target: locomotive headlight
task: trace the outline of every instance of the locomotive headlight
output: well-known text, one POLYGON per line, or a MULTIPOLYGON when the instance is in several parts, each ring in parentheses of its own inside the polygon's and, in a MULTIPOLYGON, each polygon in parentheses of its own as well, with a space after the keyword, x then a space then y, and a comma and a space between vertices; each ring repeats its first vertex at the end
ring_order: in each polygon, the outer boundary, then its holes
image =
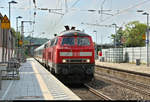
POLYGON ((63 59, 62 62, 65 63, 67 62, 66 59, 63 59))
POLYGON ((90 59, 87 59, 86 62, 89 63, 90 61, 90 59))

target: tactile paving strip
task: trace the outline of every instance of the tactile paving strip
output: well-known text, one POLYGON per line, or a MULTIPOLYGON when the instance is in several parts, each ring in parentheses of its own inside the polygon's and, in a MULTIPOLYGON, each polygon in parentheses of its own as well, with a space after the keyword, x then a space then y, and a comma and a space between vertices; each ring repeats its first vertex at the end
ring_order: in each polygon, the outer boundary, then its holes
MULTIPOLYGON (((55 101, 56 100, 74 100, 75 96, 77 100, 77 97, 79 101, 79 97, 75 95, 72 91, 67 88, 57 79, 52 75, 50 75, 52 74, 45 69, 43 71, 43 68, 38 68, 39 75, 40 73, 44 81, 47 86, 47 87, 49 90, 55 101), (72 98, 70 94, 72 94, 73 97, 72 98), (67 90, 69 91, 66 91, 67 90)), ((35 66, 37 67, 41 67, 42 66, 38 63, 34 61, 35 66)))

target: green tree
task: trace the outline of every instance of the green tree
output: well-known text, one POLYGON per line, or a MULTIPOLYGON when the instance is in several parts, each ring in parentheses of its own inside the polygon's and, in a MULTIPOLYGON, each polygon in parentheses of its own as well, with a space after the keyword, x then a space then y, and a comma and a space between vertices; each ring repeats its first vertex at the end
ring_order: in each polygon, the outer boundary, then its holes
POLYGON ((18 46, 18 40, 22 39, 21 38, 21 36, 20 32, 16 32, 14 28, 11 28, 11 30, 13 34, 14 35, 16 40, 15 41, 15 46, 18 46))
POLYGON ((11 28, 11 30, 15 37, 16 37, 16 32, 14 28, 11 28))
POLYGON ((123 31, 121 26, 117 31, 117 33, 116 34, 112 34, 111 37, 113 39, 113 43, 115 43, 115 38, 116 40, 116 45, 119 46, 122 44, 121 40, 123 36, 123 31))
POLYGON ((142 39, 143 34, 145 34, 147 26, 146 25, 146 24, 141 23, 138 21, 131 21, 133 22, 129 22, 129 23, 125 25, 125 30, 123 31, 123 35, 126 40, 125 43, 126 46, 131 47, 140 47, 145 46, 145 40, 142 39))
POLYGON ((15 42, 16 40, 15 45, 17 47, 19 42, 17 41, 22 40, 24 40, 24 45, 28 45, 29 43, 29 41, 22 38, 24 38, 23 34, 22 36, 20 32, 16 32, 14 28, 11 28, 11 30, 13 33, 16 39, 15 42))

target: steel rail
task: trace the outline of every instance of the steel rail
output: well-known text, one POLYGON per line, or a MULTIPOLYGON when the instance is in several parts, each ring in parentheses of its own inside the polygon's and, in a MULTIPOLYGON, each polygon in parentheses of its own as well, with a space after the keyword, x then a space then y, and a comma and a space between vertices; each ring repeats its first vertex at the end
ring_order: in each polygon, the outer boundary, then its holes
POLYGON ((117 80, 125 82, 136 86, 139 87, 150 89, 150 85, 147 85, 143 83, 139 82, 132 81, 127 79, 120 78, 113 76, 105 74, 99 73, 100 72, 96 72, 94 73, 104 76, 108 76, 106 77, 117 79, 117 80))
POLYGON ((89 90, 89 91, 102 98, 105 100, 114 100, 109 97, 98 91, 86 84, 84 84, 89 90))
POLYGON ((150 92, 137 88, 130 85, 124 84, 120 82, 116 81, 113 80, 109 78, 110 79, 106 78, 102 78, 102 76, 97 74, 94 75, 105 81, 108 81, 109 83, 112 82, 113 83, 121 86, 135 91, 143 94, 146 95, 150 96, 150 92))

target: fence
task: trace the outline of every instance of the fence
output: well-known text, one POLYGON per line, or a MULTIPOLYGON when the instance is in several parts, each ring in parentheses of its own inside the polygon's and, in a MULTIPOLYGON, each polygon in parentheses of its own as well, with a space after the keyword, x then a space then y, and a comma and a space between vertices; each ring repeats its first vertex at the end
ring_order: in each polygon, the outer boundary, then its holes
POLYGON ((112 48, 108 49, 104 49, 102 50, 103 56, 101 56, 105 58, 103 59, 108 62, 114 62, 118 63, 123 62, 123 48, 112 48))
MULTIPOLYGON (((116 48, 102 49, 102 53, 103 53, 102 57, 104 57, 104 61, 111 62, 119 62, 119 63, 123 62, 127 62, 136 63, 136 59, 140 59, 141 63, 146 63, 147 59, 147 56, 146 47, 129 47, 127 48, 116 48)), ((149 56, 150 58, 150 53, 149 56)))

